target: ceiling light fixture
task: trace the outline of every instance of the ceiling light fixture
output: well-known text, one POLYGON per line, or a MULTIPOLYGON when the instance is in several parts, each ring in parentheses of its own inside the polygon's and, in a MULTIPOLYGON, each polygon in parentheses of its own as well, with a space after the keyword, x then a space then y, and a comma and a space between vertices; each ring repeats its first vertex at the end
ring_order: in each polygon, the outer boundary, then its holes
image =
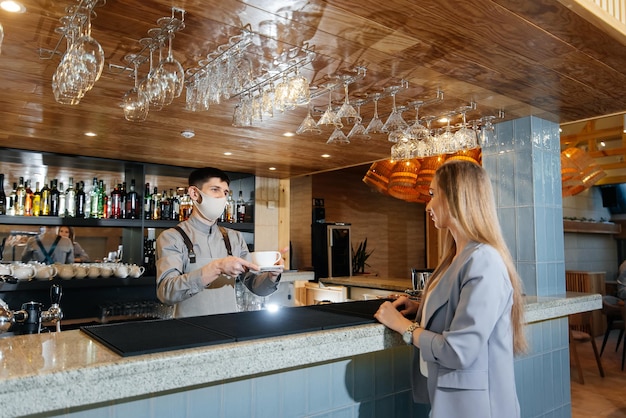
POLYGON ((230 156, 234 153, 230 152, 224 152, 223 155, 228 156, 230 156))
POLYGON ((293 137, 295 134, 292 132, 285 132, 283 135, 283 136, 288 137, 293 137))
POLYGON ((181 136, 188 139, 192 138, 195 136, 195 132, 193 130, 187 129, 189 130, 184 130, 180 132, 181 136))
POLYGON ((98 135, 94 132, 85 132, 84 135, 90 137, 95 137, 98 135))
POLYGON ((276 169, 276 167, 269 167, 270 172, 271 171, 275 171, 276 169))
POLYGON ((24 5, 20 3, 15 1, 6 0, 1 2, 0 3, 0 8, 8 12, 15 13, 23 13, 27 10, 26 9, 24 5))
POLYGON ((324 158, 329 158, 332 156, 329 154, 322 154, 321 157, 324 158))

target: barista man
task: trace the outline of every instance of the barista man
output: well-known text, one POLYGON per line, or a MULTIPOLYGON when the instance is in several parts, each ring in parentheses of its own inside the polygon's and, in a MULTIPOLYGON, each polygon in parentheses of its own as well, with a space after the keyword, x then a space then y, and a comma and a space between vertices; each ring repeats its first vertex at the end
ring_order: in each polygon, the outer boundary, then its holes
POLYGON ((57 235, 55 228, 41 227, 41 231, 40 235, 29 238, 22 253, 21 260, 23 262, 35 261, 47 264, 61 263, 62 264, 70 264, 74 262, 74 247, 72 241, 68 238, 57 235))
MULTIPOLYGON (((283 270, 259 273, 259 267, 249 261, 249 252, 242 234, 238 231, 218 226, 217 220, 225 209, 230 181, 226 173, 214 167, 206 167, 195 170, 190 174, 188 193, 193 202, 194 208, 189 219, 161 233, 157 240, 157 296, 164 304, 175 305, 175 317, 197 316, 233 312, 237 312, 236 280, 240 280, 246 289, 259 296, 267 296, 276 291, 283 270)), ((276 265, 284 266, 284 262, 282 258, 276 265)))

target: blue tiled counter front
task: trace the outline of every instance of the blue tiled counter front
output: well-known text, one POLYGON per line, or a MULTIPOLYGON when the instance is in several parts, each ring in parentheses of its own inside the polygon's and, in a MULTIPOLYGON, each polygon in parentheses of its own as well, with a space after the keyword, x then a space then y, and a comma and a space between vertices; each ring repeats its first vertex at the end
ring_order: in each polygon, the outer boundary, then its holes
MULTIPOLYGON (((104 416, 179 417, 387 417, 426 416, 426 411, 412 404, 409 383, 410 351, 398 335, 377 324, 346 328, 133 357, 122 358, 79 331, 0 338, 1 367, 0 372, 0 416, 9 417, 35 414, 39 416, 96 417, 104 416)), ((601 295, 570 294, 560 297, 528 300, 527 318, 531 352, 516 361, 518 389, 524 417, 569 417, 570 405, 566 314, 601 308, 601 295)))

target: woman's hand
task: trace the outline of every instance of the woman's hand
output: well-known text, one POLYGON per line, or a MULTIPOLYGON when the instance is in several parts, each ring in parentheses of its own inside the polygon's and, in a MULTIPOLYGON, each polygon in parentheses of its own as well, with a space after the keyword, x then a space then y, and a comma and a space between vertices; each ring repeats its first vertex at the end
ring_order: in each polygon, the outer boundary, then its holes
POLYGON ((412 321, 406 318, 405 315, 415 314, 419 305, 416 301, 411 300, 404 296, 403 296, 391 302, 387 301, 381 304, 374 316, 380 323, 397 332, 402 333, 408 328, 412 321))

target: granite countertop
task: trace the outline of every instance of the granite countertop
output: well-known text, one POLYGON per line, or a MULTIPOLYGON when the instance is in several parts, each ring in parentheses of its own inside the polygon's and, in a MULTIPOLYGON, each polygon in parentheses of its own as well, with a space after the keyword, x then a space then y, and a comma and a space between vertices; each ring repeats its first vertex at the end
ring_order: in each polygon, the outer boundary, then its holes
POLYGON ((386 290, 403 292, 407 289, 412 289, 411 278, 385 278, 377 276, 363 275, 354 275, 356 276, 344 277, 320 278, 319 282, 325 285, 336 285, 386 290))
MULTIPOLYGON (((79 330, 0 338, 0 402, 3 416, 13 416, 61 410, 65 408, 133 397, 258 374, 265 373, 377 351, 404 344, 399 335, 378 324, 356 326, 240 342, 129 357, 121 357, 79 330), (32 402, 18 402, 19 398, 37 400, 32 402), (281 353, 268 356, 260 353, 281 353)), ((527 297, 526 322, 534 322, 601 308, 601 294, 568 293, 552 297, 527 297)))

